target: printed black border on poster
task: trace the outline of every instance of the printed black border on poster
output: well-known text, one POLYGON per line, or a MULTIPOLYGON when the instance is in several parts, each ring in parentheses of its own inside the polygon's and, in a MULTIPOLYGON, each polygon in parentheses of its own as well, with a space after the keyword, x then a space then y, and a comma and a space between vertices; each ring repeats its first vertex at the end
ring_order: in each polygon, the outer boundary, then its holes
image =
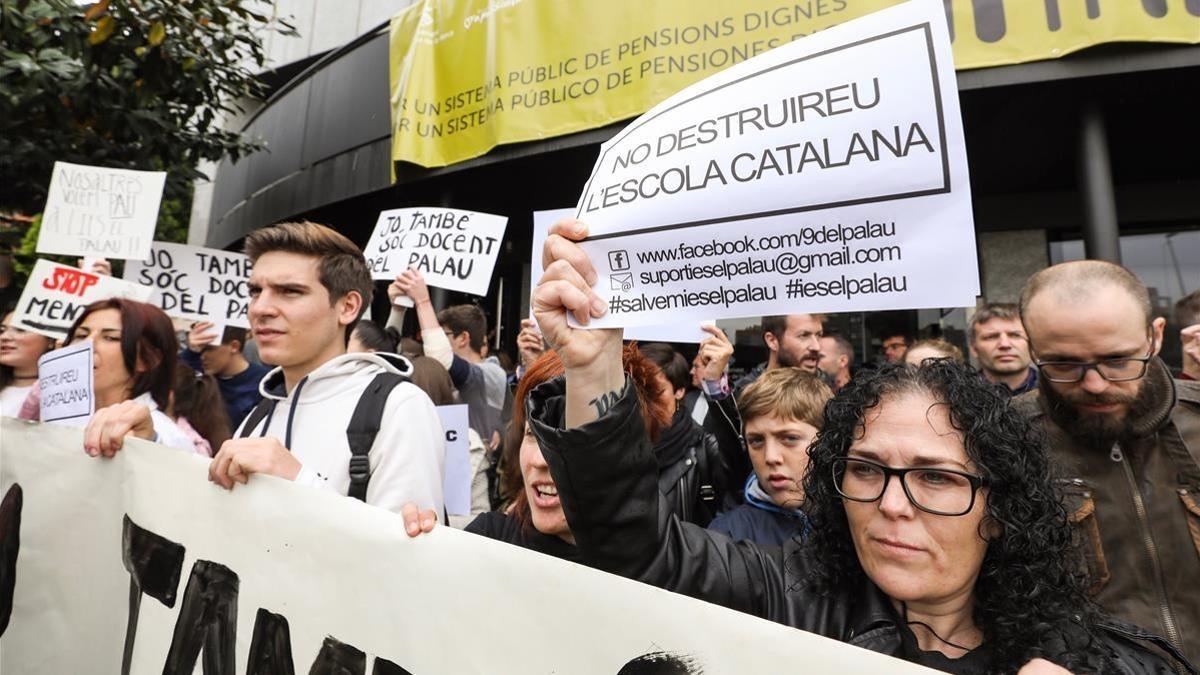
MULTIPOLYGON (((804 56, 769 67, 723 84, 679 102, 623 130, 620 138, 606 147, 585 187, 584 196, 588 195, 594 179, 608 152, 639 127, 676 108, 723 89, 769 72, 837 52, 917 30, 924 32, 929 60, 938 125, 938 133, 943 172, 943 183, 942 187, 894 194, 807 205, 789 208, 682 222, 591 236, 582 241, 592 241, 687 228, 754 218, 762 218, 794 213, 948 193, 951 189, 950 170, 946 144, 946 136, 942 98, 930 23, 924 22, 804 56)), ((581 206, 576 208, 576 218, 584 221, 583 210, 581 206)))
MULTIPOLYGON (((65 358, 74 356, 81 352, 87 351, 88 355, 88 371, 90 372, 93 366, 93 354, 91 345, 89 343, 86 350, 82 348, 70 353, 57 355, 51 358, 45 359, 44 363, 48 363, 65 358)), ((65 416, 39 420, 44 423, 49 422, 53 422, 91 416, 94 413, 90 412, 89 413, 65 416)), ((90 394, 94 399, 94 384, 91 388, 90 394)), ((39 369, 43 362, 39 361, 39 369)))

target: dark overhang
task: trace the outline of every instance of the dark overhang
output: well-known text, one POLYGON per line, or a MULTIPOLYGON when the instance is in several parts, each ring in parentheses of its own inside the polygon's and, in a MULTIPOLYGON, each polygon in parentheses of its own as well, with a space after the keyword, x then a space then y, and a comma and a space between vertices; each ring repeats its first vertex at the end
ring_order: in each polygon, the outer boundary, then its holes
MULTIPOLYGON (((249 136, 266 140, 267 149, 234 162, 223 162, 216 173, 210 222, 205 245, 225 248, 258 227, 391 187, 391 138, 388 66, 388 36, 386 24, 321 57, 280 88, 242 130, 249 136)), ((1054 60, 958 72, 960 91, 971 92, 1003 87, 1177 69, 1183 69, 1193 91, 1200 72, 1200 45, 1107 44, 1054 60)), ((618 124, 544 140, 500 146, 483 156, 442 168, 426 169, 405 163, 394 166, 399 187, 464 171, 563 150, 602 143, 624 125, 618 124)))

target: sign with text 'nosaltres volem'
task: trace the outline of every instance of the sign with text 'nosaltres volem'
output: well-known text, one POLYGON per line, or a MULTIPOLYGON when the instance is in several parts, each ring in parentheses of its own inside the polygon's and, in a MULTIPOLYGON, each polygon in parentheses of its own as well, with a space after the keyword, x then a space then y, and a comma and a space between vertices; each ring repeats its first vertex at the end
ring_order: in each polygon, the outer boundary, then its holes
POLYGON ((160 203, 167 173, 98 167, 55 162, 39 233, 37 252, 43 253, 132 260, 147 257, 153 241, 160 203))
POLYGON ((150 288, 109 276, 91 273, 69 266, 39 258, 23 290, 13 317, 14 325, 59 340, 65 339, 71 326, 86 306, 96 301, 114 297, 121 297, 148 303, 153 292, 150 288))
POLYGON ((241 253, 163 242, 155 242, 148 257, 143 260, 130 261, 125 265, 124 279, 152 288, 154 300, 169 316, 195 321, 209 321, 221 326, 229 325, 249 329, 247 312, 249 299, 247 283, 252 265, 248 257, 241 253))
POLYGON ((938 0, 914 0, 795 41, 730 68, 670 97, 605 143, 575 212, 591 228, 583 247, 601 274, 595 289, 609 304, 610 312, 590 327, 631 326, 661 322, 665 311, 678 320, 746 316, 964 306, 974 304, 979 285, 965 147, 944 11, 938 0))
POLYGON ((430 286, 483 296, 488 293, 495 261, 500 249, 507 221, 504 216, 439 207, 420 207, 388 210, 380 212, 373 234, 363 251, 374 280, 391 280, 408 268, 418 269, 430 286))

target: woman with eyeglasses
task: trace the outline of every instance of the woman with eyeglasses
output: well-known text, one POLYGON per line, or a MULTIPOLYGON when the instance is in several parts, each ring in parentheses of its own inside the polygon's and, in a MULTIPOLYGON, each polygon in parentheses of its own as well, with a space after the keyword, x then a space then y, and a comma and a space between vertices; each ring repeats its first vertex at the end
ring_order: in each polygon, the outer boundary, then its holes
POLYGON ((826 406, 824 426, 810 449, 810 461, 803 482, 811 533, 802 547, 794 540, 779 548, 761 547, 682 523, 659 504, 654 458, 620 363, 621 330, 581 330, 566 324, 567 311, 583 324, 607 311, 590 286, 597 273, 573 240, 586 236, 584 224, 567 220, 556 225, 544 248, 546 271, 534 294, 534 316, 565 364, 565 388, 542 385, 528 396, 530 423, 560 491, 566 518, 585 563, 608 571, 913 662, 954 673, 1037 672, 1170 672, 1163 641, 1103 618, 1087 599, 1066 513, 1040 440, 1027 421, 1010 411, 1010 399, 963 365, 937 360, 920 367, 890 365, 859 375, 826 406))

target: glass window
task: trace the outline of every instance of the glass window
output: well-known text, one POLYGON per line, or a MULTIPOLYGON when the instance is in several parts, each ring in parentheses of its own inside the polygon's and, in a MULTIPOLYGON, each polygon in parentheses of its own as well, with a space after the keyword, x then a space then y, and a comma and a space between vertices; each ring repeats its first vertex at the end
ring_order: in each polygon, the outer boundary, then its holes
MULTIPOLYGON (((1163 360, 1174 369, 1180 366, 1179 326, 1174 323, 1174 304, 1187 294, 1200 289, 1200 230, 1128 235, 1120 237, 1121 262, 1148 286, 1156 315, 1166 318, 1168 322, 1162 353, 1163 360)), ((1082 239, 1050 243, 1050 263, 1055 264, 1066 261, 1085 259, 1082 239)))

